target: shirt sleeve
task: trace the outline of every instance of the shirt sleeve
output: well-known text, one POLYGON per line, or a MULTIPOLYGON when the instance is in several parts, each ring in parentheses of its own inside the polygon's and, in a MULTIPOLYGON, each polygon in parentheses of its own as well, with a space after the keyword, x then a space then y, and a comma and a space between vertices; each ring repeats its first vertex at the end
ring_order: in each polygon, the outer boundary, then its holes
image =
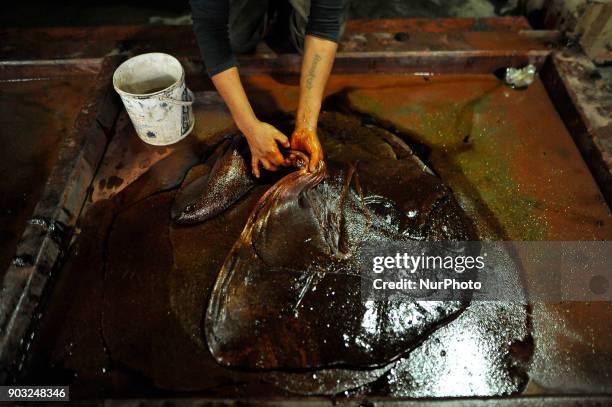
POLYGON ((212 77, 216 74, 238 65, 232 52, 229 39, 228 25, 229 15, 229 0, 190 0, 192 12, 193 26, 194 31, 204 62, 208 75, 212 77))
POLYGON ((330 40, 335 42, 339 41, 341 21, 343 10, 343 0, 312 0, 311 3, 310 13, 306 30, 306 34, 330 40))

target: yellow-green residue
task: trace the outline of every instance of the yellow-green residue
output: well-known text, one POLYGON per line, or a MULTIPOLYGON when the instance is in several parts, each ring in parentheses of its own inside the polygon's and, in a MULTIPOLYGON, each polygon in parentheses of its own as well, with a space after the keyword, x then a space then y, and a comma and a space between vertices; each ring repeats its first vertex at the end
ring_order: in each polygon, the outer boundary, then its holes
POLYGON ((361 112, 369 114, 384 122, 391 123, 399 130, 406 133, 413 139, 430 147, 431 151, 429 159, 435 170, 454 191, 461 203, 478 225, 482 235, 494 239, 539 240, 545 237, 548 230, 546 219, 540 209, 542 205, 538 200, 523 193, 512 175, 511 166, 521 137, 517 133, 515 123, 508 119, 503 103, 498 103, 503 91, 495 81, 481 83, 475 82, 468 83, 458 96, 447 82, 443 86, 448 86, 448 98, 441 97, 438 91, 431 100, 418 94, 413 98, 412 89, 387 89, 383 91, 354 91, 349 96, 352 107, 361 112), (403 93, 406 97, 397 97, 403 93))

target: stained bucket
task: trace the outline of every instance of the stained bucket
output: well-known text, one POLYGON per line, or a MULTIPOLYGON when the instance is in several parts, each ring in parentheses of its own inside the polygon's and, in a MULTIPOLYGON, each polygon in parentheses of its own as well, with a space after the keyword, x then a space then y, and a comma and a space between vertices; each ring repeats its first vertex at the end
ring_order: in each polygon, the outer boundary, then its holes
POLYGON ((130 58, 119 66, 113 74, 113 86, 120 96, 138 135, 143 141, 149 144, 160 146, 176 143, 185 137, 192 131, 194 124, 192 105, 194 98, 192 92, 186 87, 184 70, 179 61, 171 55, 160 53, 147 53, 130 58))

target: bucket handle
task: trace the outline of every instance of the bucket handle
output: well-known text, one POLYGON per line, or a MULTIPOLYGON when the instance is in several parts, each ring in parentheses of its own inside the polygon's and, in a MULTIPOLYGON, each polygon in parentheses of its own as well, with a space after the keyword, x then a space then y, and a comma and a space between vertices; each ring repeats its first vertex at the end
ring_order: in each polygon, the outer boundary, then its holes
POLYGON ((189 99, 191 99, 186 101, 180 100, 178 100, 160 95, 159 98, 160 100, 174 104, 184 106, 191 106, 194 102, 195 99, 193 94, 192 91, 187 88, 187 93, 189 99))

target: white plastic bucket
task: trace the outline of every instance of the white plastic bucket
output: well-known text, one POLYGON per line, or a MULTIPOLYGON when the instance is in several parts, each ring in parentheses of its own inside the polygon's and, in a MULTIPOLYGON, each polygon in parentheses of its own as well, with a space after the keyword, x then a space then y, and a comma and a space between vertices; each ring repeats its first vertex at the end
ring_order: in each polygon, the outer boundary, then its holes
POLYGON ((113 74, 113 86, 120 96, 138 135, 143 141, 149 144, 160 146, 176 143, 185 137, 192 131, 194 124, 192 105, 194 98, 192 92, 186 87, 184 70, 179 61, 171 55, 160 53, 147 53, 130 58, 119 66, 113 74))

